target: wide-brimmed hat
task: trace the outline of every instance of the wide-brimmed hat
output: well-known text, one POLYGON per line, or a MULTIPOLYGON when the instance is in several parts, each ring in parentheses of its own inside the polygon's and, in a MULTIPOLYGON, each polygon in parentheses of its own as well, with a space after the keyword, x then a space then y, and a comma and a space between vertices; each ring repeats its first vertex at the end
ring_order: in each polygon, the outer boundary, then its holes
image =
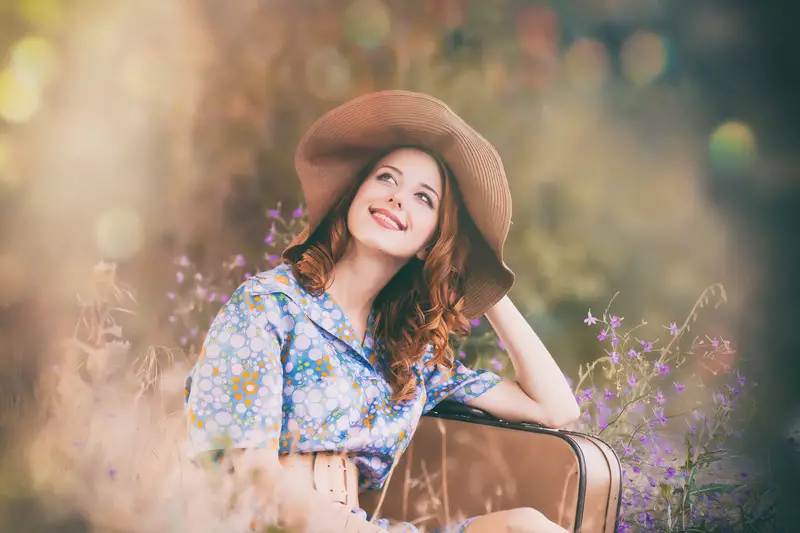
POLYGON ((500 157, 493 146, 441 101, 426 94, 395 90, 368 94, 354 99, 328 112, 315 122, 300 141, 295 158, 295 164, 307 207, 308 227, 292 241, 283 254, 287 258, 296 247, 303 245, 339 200, 352 186, 367 165, 396 147, 414 146, 433 153, 444 161, 451 171, 461 192, 463 203, 474 225, 471 236, 472 248, 466 261, 464 314, 469 318, 481 316, 508 292, 514 281, 514 273, 503 263, 503 247, 510 227, 512 201, 504 168, 500 157))

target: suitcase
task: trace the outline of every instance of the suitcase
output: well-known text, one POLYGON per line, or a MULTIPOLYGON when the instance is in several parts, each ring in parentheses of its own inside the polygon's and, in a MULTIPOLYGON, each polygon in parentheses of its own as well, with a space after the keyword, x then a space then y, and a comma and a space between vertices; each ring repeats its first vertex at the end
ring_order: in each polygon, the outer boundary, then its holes
POLYGON ((379 508, 380 490, 361 494, 362 507, 372 514, 377 510, 380 517, 411 522, 430 531, 457 520, 490 512, 521 507, 533 507, 569 531, 584 533, 616 533, 621 500, 621 466, 615 451, 600 439, 571 431, 549 429, 534 423, 512 423, 499 420, 482 410, 446 400, 423 417, 409 447, 391 473, 379 508))

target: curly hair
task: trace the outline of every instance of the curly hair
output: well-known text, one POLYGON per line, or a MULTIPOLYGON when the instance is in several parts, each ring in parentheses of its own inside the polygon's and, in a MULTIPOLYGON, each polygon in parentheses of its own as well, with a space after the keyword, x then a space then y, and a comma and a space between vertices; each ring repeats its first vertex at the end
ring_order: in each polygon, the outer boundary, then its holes
MULTIPOLYGON (((404 401, 412 399, 416 392, 417 382, 413 368, 423 357, 430 345, 433 355, 430 365, 440 365, 447 369, 453 367, 453 350, 450 344, 451 336, 462 337, 470 332, 470 324, 463 313, 465 266, 470 244, 466 231, 458 231, 470 223, 461 202, 457 186, 446 164, 436 155, 423 150, 436 160, 443 183, 443 191, 437 230, 425 261, 415 257, 402 267, 380 292, 374 301, 375 319, 374 335, 377 341, 383 344, 389 359, 389 374, 387 378, 393 390, 392 401, 404 401)), ((334 264, 343 256, 351 236, 347 226, 348 209, 360 186, 383 156, 366 166, 358 176, 353 185, 340 199, 303 246, 298 247, 286 257, 298 282, 309 292, 316 295, 323 292, 332 284, 334 264)))

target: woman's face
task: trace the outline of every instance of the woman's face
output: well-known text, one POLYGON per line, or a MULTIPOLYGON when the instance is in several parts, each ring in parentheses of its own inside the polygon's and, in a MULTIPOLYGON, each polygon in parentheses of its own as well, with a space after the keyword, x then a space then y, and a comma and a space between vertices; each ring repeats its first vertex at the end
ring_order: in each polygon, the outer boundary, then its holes
POLYGON ((443 191, 442 177, 437 163, 430 155, 416 149, 404 148, 393 151, 381 159, 359 188, 348 210, 348 227, 351 234, 359 244, 382 252, 398 259, 408 260, 415 256, 423 260, 426 254, 425 249, 435 234, 437 227, 443 191))

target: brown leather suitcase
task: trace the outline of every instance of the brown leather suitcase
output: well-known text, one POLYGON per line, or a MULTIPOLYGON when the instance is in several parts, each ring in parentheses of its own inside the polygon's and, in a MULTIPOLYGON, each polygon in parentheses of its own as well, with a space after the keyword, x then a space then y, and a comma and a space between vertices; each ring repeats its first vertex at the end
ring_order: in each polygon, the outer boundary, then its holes
MULTIPOLYGON (((462 404, 445 401, 423 417, 408 449, 400 459, 386 485, 386 493, 378 512, 378 516, 411 522, 430 531, 452 521, 489 512, 520 507, 533 507, 568 530, 583 533, 616 533, 621 499, 621 471, 619 459, 611 447, 599 439, 574 432, 549 429, 535 423, 511 423, 498 420, 484 411, 462 404)), ((379 490, 361 495, 362 507, 369 512, 375 512, 380 496, 379 490)))

